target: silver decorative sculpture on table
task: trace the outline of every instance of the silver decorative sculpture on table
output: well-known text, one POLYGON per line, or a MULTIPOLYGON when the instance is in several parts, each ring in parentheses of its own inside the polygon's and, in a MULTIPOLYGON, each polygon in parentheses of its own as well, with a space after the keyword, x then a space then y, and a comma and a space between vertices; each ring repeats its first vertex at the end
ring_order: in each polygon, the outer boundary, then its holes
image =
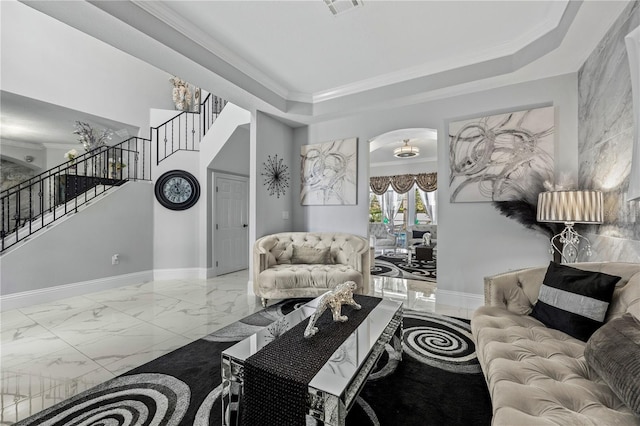
POLYGON ((352 306, 357 310, 361 309, 361 305, 355 302, 353 298, 353 292, 356 288, 356 283, 353 281, 347 281, 347 282, 337 285, 335 289, 325 293, 322 297, 316 310, 312 316, 304 332, 304 337, 309 338, 315 335, 320 330, 314 325, 327 308, 330 307, 332 312, 334 321, 345 322, 349 319, 347 316, 341 315, 341 309, 342 305, 347 305, 352 306))

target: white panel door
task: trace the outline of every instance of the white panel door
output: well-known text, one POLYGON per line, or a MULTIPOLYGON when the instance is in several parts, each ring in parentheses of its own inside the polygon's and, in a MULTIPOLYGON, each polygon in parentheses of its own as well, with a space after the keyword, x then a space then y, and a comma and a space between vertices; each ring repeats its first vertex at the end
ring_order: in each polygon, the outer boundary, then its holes
POLYGON ((213 227, 214 253, 214 264, 216 275, 220 275, 248 268, 248 178, 216 174, 214 187, 215 193, 214 201, 215 223, 213 227))

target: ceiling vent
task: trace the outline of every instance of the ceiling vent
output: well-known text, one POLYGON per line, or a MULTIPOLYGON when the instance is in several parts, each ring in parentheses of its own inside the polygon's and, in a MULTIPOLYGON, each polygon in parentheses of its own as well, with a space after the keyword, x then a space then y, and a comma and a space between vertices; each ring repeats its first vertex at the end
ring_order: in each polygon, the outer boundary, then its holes
POLYGON ((363 0, 324 0, 325 3, 331 11, 333 15, 338 15, 353 9, 363 6, 363 0))

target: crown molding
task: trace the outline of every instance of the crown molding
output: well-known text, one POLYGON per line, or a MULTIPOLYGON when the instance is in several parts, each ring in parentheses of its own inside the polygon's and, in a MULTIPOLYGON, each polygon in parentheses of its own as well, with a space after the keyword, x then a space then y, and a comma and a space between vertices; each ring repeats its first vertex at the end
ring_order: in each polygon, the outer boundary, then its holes
POLYGON ((132 3, 197 44, 239 70, 265 87, 285 99, 289 99, 290 93, 288 89, 281 85, 240 56, 236 54, 195 26, 172 9, 160 2, 156 2, 141 0, 131 0, 132 3))
MULTIPOLYGON (((243 74, 241 69, 226 61, 183 33, 188 30, 179 30, 164 21, 170 17, 159 19, 146 10, 160 3, 135 0, 117 2, 101 1, 73 2, 72 6, 58 2, 47 2, 23 0, 27 5, 162 69, 184 69, 210 89, 213 82, 220 88, 222 96, 247 109, 256 108, 267 111, 277 116, 305 124, 344 116, 345 112, 352 114, 407 105, 484 90, 493 87, 513 84, 521 80, 523 67, 547 54, 561 43, 581 4, 581 0, 569 1, 558 26, 544 37, 514 54, 489 63, 472 64, 465 67, 434 74, 431 68, 431 75, 411 79, 411 75, 419 75, 418 70, 407 70, 410 79, 391 85, 383 81, 376 83, 378 90, 370 90, 366 84, 345 86, 325 95, 329 102, 314 101, 312 94, 289 91, 281 87, 286 97, 277 94, 247 74, 243 74), (129 43, 133 35, 144 34, 139 43, 129 43)), ((548 69, 535 75, 535 79, 564 74, 570 71, 548 69)), ((175 13, 165 6, 163 10, 176 20, 175 13)))
MULTIPOLYGON (((479 51, 474 54, 466 54, 455 58, 436 61, 431 62, 363 80, 311 94, 311 102, 316 103, 332 100, 370 90, 379 89, 383 87, 415 79, 427 77, 443 72, 451 71, 476 64, 492 60, 510 58, 520 51, 527 48, 544 36, 561 27, 563 21, 569 26, 575 17, 575 13, 567 13, 570 2, 566 0, 553 2, 550 8, 549 18, 525 33, 516 38, 497 46, 479 51)), ((551 48, 539 54, 542 56, 552 50, 551 48)), ((566 32, 560 35, 562 40, 566 32)))
POLYGON ((516 53, 562 25, 563 20, 568 19, 570 23, 575 15, 567 13, 570 0, 555 1, 550 4, 547 18, 530 30, 516 38, 497 46, 460 57, 428 63, 321 91, 309 93, 290 90, 217 41, 195 26, 172 9, 160 2, 153 2, 141 0, 131 0, 131 2, 160 21, 169 26, 230 65, 234 67, 287 101, 307 103, 317 103, 347 96, 418 78, 426 77, 441 72, 453 70, 485 61, 507 57, 516 53))

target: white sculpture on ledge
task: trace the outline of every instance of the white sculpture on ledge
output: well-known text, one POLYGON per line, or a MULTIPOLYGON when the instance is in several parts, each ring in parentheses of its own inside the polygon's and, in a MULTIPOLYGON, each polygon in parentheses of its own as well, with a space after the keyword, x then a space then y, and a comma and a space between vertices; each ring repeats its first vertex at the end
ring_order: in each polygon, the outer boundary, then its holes
POLYGON ((361 305, 355 302, 353 298, 353 291, 358 287, 354 281, 345 281, 347 282, 337 285, 334 290, 326 292, 322 297, 316 310, 312 316, 304 332, 304 337, 309 338, 315 335, 320 330, 314 325, 327 308, 330 307, 333 315, 333 320, 337 322, 346 322, 349 318, 341 314, 341 308, 343 304, 352 306, 357 310, 361 309, 361 305))

